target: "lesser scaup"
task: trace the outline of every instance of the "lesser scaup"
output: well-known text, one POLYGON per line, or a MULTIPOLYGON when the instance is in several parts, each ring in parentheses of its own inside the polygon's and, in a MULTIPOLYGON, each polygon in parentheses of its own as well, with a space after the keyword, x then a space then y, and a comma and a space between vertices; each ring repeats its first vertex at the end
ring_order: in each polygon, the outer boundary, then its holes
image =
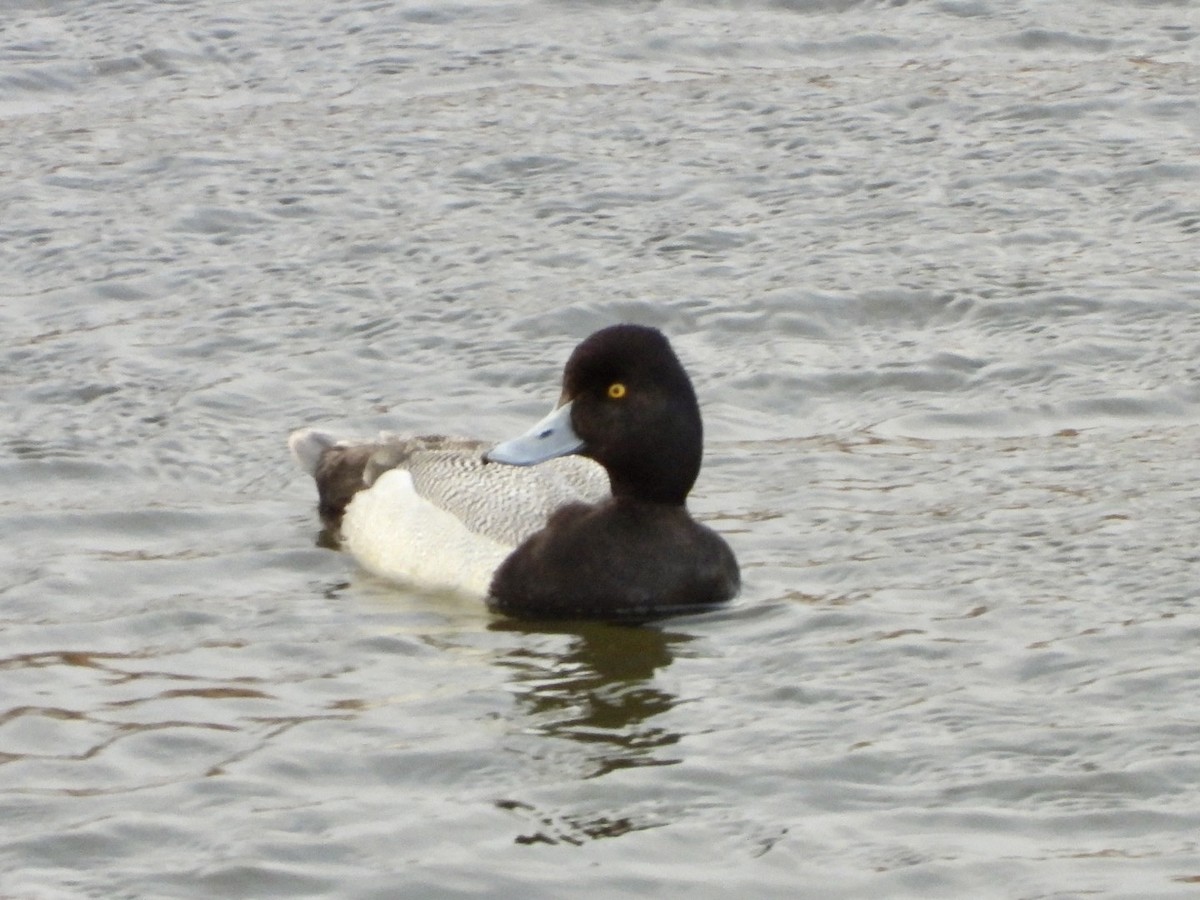
POLYGON ((730 600, 741 584, 736 558, 722 537, 692 519, 684 504, 700 470, 703 439, 700 411, 691 382, 666 338, 654 328, 621 324, 595 332, 575 349, 565 367, 559 407, 523 435, 486 452, 489 461, 528 466, 570 453, 596 460, 608 472, 612 496, 595 504, 573 503, 556 510, 543 529, 529 538, 502 562, 492 581, 487 602, 492 610, 512 615, 540 617, 639 618, 705 608, 730 600))
POLYGON ((706 608, 732 599, 740 586, 737 561, 723 538, 691 518, 684 504, 701 467, 702 423, 692 384, 666 338, 654 328, 619 324, 594 333, 574 350, 564 370, 561 400, 555 410, 523 436, 488 449, 482 442, 440 437, 384 438, 368 443, 339 442, 310 429, 294 433, 289 442, 295 458, 317 480, 322 520, 366 568, 386 577, 432 588, 454 588, 484 595, 491 610, 520 617, 640 619, 706 608))

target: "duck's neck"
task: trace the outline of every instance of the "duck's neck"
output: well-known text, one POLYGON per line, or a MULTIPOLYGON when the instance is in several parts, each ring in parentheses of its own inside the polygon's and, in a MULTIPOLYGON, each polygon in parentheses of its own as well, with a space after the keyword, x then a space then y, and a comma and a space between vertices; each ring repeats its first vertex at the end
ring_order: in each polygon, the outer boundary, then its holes
POLYGON ((685 505, 687 497, 699 474, 703 444, 702 427, 699 416, 694 415, 672 423, 672 427, 657 435, 651 436, 638 446, 636 454, 629 454, 618 460, 610 460, 607 465, 613 496, 622 499, 632 499, 679 506, 685 505))

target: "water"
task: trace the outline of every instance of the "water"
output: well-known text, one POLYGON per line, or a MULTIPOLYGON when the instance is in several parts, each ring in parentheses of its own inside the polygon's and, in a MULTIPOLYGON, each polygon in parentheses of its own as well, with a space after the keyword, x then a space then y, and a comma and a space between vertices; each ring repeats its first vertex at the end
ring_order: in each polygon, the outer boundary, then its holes
POLYGON ((100 897, 694 896, 817 897, 1188 897, 1200 882, 1197 541, 1200 524, 1200 281, 1200 112, 1196 9, 1185 3, 998 2, 663 4, 126 3, 9 3, 0 23, 0 443, 0 894, 18 900, 100 897), (709 449, 692 508, 729 538, 744 567, 745 591, 728 610, 645 629, 507 623, 460 599, 414 595, 374 581, 317 544, 313 491, 287 460, 283 439, 297 425, 510 435, 548 408, 565 354, 590 329, 626 318, 664 327, 692 372, 705 410, 709 449))

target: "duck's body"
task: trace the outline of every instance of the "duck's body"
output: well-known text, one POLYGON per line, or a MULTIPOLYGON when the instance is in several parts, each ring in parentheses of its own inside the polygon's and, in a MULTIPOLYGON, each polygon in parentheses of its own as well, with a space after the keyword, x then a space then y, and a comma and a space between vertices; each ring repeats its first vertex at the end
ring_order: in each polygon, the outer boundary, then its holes
POLYGON ((319 495, 319 511, 325 528, 366 569, 382 577, 432 590, 452 590, 485 597, 495 569, 517 546, 544 526, 549 515, 566 503, 597 503, 610 494, 604 469, 580 457, 563 458, 533 469, 486 464, 482 455, 491 445, 471 439, 440 436, 400 437, 386 434, 373 441, 341 441, 307 428, 293 434, 288 442, 299 465, 315 477, 319 495))
POLYGON ((623 324, 598 331, 577 347, 564 370, 562 399, 554 412, 521 437, 491 448, 478 441, 444 438, 386 439, 368 444, 339 443, 314 431, 296 432, 289 441, 296 459, 317 479, 321 515, 328 528, 340 529, 345 545, 366 568, 388 578, 434 588, 454 588, 485 595, 492 610, 522 617, 641 619, 709 607, 732 599, 740 584, 736 559, 724 539, 689 516, 685 501, 699 471, 702 448, 702 421, 691 383, 665 337, 654 329, 623 324))

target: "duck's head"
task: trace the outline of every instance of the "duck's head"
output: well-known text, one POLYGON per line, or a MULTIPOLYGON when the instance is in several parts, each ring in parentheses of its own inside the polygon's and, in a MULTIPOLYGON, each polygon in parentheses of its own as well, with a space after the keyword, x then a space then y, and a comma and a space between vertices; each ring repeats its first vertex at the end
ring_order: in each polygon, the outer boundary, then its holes
POLYGON ((656 329, 623 323, 597 331, 576 347, 564 369, 561 399, 553 411, 524 434, 494 447, 484 455, 486 460, 514 465, 531 465, 559 456, 578 454, 594 459, 608 471, 614 496, 679 505, 683 504, 699 472, 703 441, 701 415, 691 382, 665 336, 656 329))

